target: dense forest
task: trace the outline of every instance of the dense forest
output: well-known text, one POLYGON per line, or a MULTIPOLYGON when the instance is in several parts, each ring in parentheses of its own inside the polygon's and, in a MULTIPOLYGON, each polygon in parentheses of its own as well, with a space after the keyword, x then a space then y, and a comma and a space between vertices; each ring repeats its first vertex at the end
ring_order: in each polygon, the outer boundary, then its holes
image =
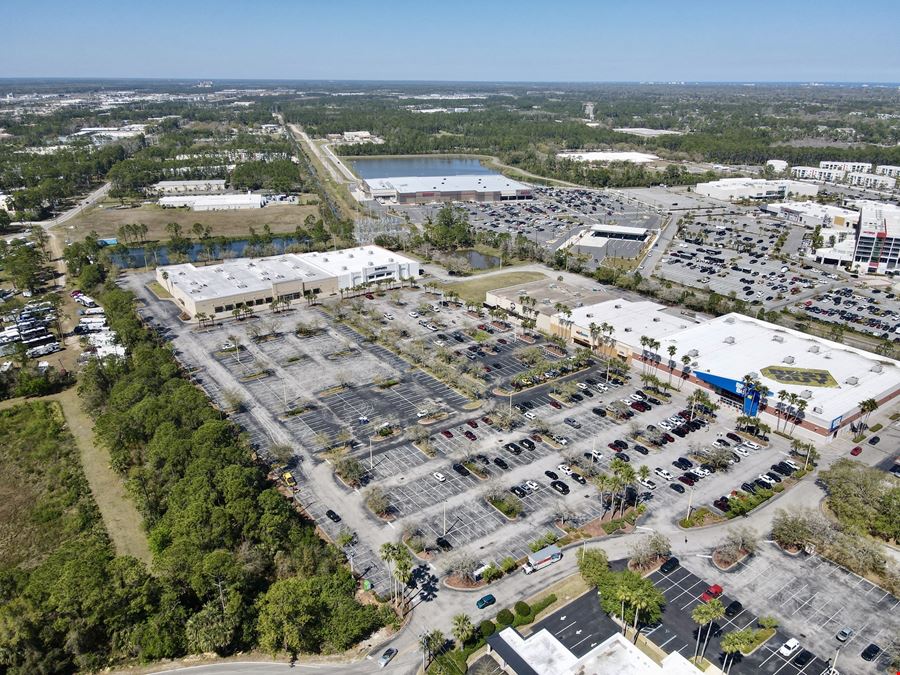
POLYGON ((13 673, 56 672, 96 669, 128 659, 145 661, 197 652, 229 653, 258 647, 271 652, 328 652, 346 649, 395 617, 387 606, 359 604, 355 599, 356 583, 346 568, 340 551, 317 537, 313 525, 303 520, 251 459, 251 450, 240 430, 211 407, 204 394, 184 378, 168 347, 157 343, 135 318, 132 294, 110 287, 100 295, 108 320, 128 351, 128 358, 89 362, 80 377, 78 391, 87 410, 96 418, 95 438, 109 450, 114 468, 121 474, 144 517, 153 558, 151 571, 133 559, 114 557, 105 538, 98 535, 72 539, 32 571, 13 566, 5 571, 0 589, 0 661, 13 673))

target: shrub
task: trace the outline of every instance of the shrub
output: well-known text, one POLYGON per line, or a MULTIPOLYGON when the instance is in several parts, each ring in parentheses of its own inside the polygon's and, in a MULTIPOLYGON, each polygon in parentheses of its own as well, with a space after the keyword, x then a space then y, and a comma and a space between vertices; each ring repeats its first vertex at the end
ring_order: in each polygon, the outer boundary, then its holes
POLYGON ((507 608, 503 608, 497 615, 496 619, 498 623, 505 626, 509 626, 514 622, 515 618, 512 612, 507 608))
POLYGON ((557 596, 552 593, 537 601, 531 608, 534 614, 536 615, 557 601, 557 596))
POLYGON ((500 578, 503 576, 503 572, 495 565, 491 563, 482 573, 482 578, 485 582, 490 583, 490 582, 500 578))
POLYGON ((510 557, 506 557, 501 561, 500 566, 501 570, 505 573, 509 573, 517 567, 517 562, 514 558, 510 557))
POLYGON ((414 552, 418 554, 422 552, 425 547, 425 543, 423 538, 419 535, 414 535, 407 540, 407 544, 414 552))
POLYGON ((515 613, 520 616, 527 616, 531 614, 532 610, 528 603, 523 601, 519 601, 514 604, 515 613))
POLYGON ((869 430, 871 433, 875 433, 879 431, 884 427, 881 423, 876 423, 876 424, 872 426, 869 430))
POLYGON ((485 620, 481 622, 479 629, 481 634, 485 638, 487 638, 496 632, 496 626, 491 620, 485 620))

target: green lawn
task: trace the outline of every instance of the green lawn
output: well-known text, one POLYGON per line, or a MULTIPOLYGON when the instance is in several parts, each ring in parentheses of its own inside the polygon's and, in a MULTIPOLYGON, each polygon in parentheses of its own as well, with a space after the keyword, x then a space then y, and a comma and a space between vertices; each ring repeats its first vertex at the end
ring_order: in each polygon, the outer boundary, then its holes
POLYGON ((444 291, 453 290, 459 293, 461 299, 466 302, 480 305, 485 300, 486 292, 500 288, 537 281, 547 277, 543 273, 530 271, 511 272, 473 278, 464 281, 439 284, 444 291))

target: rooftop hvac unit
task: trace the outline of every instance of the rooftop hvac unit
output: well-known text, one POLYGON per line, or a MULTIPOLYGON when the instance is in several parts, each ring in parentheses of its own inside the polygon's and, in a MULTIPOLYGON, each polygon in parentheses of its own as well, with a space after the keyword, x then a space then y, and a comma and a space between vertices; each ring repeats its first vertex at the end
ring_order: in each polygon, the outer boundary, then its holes
POLYGON ((734 317, 729 317, 725 319, 725 323, 730 324, 734 324, 735 322, 735 321, 734 317))
POLYGON ((813 408, 813 412, 817 414, 822 414, 823 412, 823 410, 821 406, 814 406, 813 408))
POLYGON ((395 258, 389 257, 388 260, 388 262, 392 263, 395 262, 394 259, 395 258))
POLYGON ((699 351, 695 349, 689 351, 687 355, 691 358, 693 359, 699 356, 699 351))
POLYGON ((622 307, 620 304, 616 304, 615 303, 614 308, 619 309, 622 307))
POLYGON ((368 255, 373 255, 373 251, 371 250, 369 250, 367 251, 368 255))
POLYGON ((659 317, 655 317, 651 320, 654 322, 660 322, 661 320, 659 317))
POLYGON ((348 253, 348 258, 352 258, 355 256, 351 253, 348 253))
POLYGON ((795 358, 792 356, 787 356, 783 359, 783 363, 789 364, 793 364, 795 362, 795 358))
POLYGON ((626 332, 631 332, 632 330, 632 328, 631 327, 627 327, 623 330, 626 332))
POLYGON ((871 367, 869 371, 876 373, 881 373, 883 369, 882 365, 877 363, 871 367))
POLYGON ((858 378, 854 376, 853 376, 846 378, 845 383, 852 386, 856 386, 859 382, 858 378))
POLYGON ((813 346, 809 347, 808 351, 812 353, 819 353, 821 348, 817 345, 811 345, 813 346))
POLYGON ((342 266, 342 271, 347 271, 347 266, 342 266))
POLYGON ((802 391, 799 395, 801 398, 806 399, 811 399, 813 395, 811 390, 807 389, 802 391))
POLYGON ((726 344, 735 344, 736 340, 733 336, 728 336, 722 341, 726 344))
POLYGON ((784 337, 776 334, 777 335, 773 335, 771 339, 776 342, 783 343, 784 341, 784 337))

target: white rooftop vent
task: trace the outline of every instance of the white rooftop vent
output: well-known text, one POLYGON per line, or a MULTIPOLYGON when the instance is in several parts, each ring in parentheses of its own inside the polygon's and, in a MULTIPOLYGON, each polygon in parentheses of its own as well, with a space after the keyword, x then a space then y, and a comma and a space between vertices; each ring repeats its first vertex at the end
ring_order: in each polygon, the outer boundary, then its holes
POLYGON ((823 412, 823 410, 821 406, 814 406, 813 408, 813 412, 817 414, 822 414, 823 412))
POLYGON ((659 317, 655 317, 651 320, 654 322, 660 322, 661 320, 659 317))
POLYGON ((614 308, 619 309, 622 307, 620 304, 616 304, 615 303, 614 308))
POLYGON ((623 330, 626 332, 631 332, 632 330, 632 328, 631 327, 627 327, 623 330))
POLYGON ((729 317, 725 319, 725 323, 730 324, 734 324, 735 322, 735 321, 734 317, 729 317))
POLYGON ((392 263, 394 262, 394 258, 393 257, 389 257, 388 260, 388 262, 392 263))
POLYGON ((784 337, 776 334, 772 336, 772 341, 783 343, 784 341, 784 337))
POLYGON ((348 258, 352 258, 355 256, 351 253, 348 253, 348 258))
POLYGON ((812 391, 808 389, 801 391, 800 396, 801 398, 806 399, 811 399, 813 395, 812 391))
POLYGON ((688 356, 693 359, 699 356, 699 351, 695 349, 688 351, 688 356))
POLYGON ((373 251, 371 250, 369 250, 367 251, 368 255, 373 255, 373 251))
POLYGON ((870 368, 871 373, 872 372, 877 373, 881 373, 883 369, 882 365, 877 363, 870 368))
POLYGON ((723 341, 724 343, 729 344, 735 344, 736 340, 733 336, 727 336, 723 341))
POLYGON ((788 364, 792 364, 795 362, 795 358, 792 356, 786 356, 783 360, 782 362, 788 364))
POLYGON ((347 271, 347 266, 342 266, 342 271, 347 271))
POLYGON ((819 353, 821 348, 817 345, 811 345, 813 346, 809 347, 808 351, 812 353, 819 353))
POLYGON ((846 384, 853 386, 857 385, 859 383, 859 379, 854 376, 850 376, 852 377, 848 377, 845 381, 846 384))

